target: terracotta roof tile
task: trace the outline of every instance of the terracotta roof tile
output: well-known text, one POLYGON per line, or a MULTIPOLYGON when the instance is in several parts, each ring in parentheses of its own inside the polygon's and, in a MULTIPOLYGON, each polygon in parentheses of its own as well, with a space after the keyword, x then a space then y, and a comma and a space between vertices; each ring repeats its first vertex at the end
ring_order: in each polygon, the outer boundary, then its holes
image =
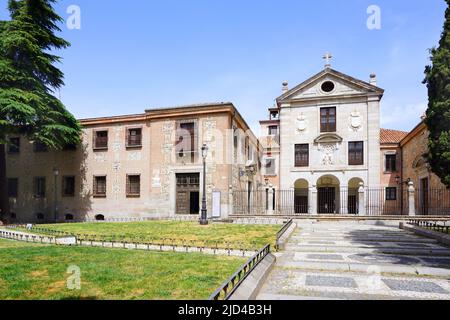
POLYGON ((381 129, 380 136, 380 140, 381 144, 388 143, 399 143, 407 134, 408 136, 408 132, 396 130, 386 129, 381 129))

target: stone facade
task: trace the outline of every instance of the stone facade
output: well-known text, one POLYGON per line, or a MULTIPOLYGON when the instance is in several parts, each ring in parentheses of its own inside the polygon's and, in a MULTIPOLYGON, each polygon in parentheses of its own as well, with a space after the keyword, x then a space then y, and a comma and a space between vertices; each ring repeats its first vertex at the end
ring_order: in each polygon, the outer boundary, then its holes
POLYGON ((188 205, 195 205, 196 211, 201 203, 203 184, 202 144, 209 146, 206 161, 206 190, 209 215, 216 214, 216 218, 227 218, 232 209, 230 202, 230 188, 245 190, 250 186, 259 186, 261 182, 259 172, 258 140, 235 108, 231 103, 212 104, 148 110, 144 114, 96 119, 85 119, 80 121, 83 127, 82 143, 76 150, 35 152, 32 144, 21 137, 20 152, 7 155, 7 173, 9 179, 17 179, 18 185, 17 196, 10 197, 12 220, 40 222, 71 219, 84 221, 97 219, 132 218, 155 218, 172 217, 177 214, 177 174, 191 174, 197 177, 195 182, 196 192, 188 205), (179 140, 182 134, 177 126, 181 123, 195 123, 195 142, 192 146, 192 157, 179 147, 179 140), (63 194, 63 180, 68 176, 75 178, 75 192, 70 197, 63 194), (93 190, 95 177, 106 177, 106 194, 96 195, 93 190), (129 195, 127 178, 131 175, 140 177, 138 194, 129 195), (137 146, 128 146, 127 141, 130 129, 138 129, 141 134, 141 143, 137 146), (93 144, 98 131, 107 133, 107 148, 96 149, 93 144), (36 180, 39 176, 45 179, 45 191, 41 197, 36 197, 36 180), (234 146, 234 133, 238 136, 238 145, 234 146))

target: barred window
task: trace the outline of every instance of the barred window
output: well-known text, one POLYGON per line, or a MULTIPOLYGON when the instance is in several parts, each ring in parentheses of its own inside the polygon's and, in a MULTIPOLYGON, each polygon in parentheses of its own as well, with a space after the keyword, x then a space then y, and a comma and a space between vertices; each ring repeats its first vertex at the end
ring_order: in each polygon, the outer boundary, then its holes
POLYGON ((107 193, 107 177, 105 176, 94 176, 93 193, 95 198, 96 197, 106 197, 107 193))
POLYGON ((20 138, 18 137, 13 137, 15 138, 10 138, 9 141, 8 149, 8 153, 12 154, 16 154, 20 152, 20 138))
POLYGON ((132 148, 142 147, 142 128, 128 128, 127 131, 127 147, 132 148))
POLYGON ((130 197, 139 197, 140 195, 140 175, 127 175, 127 186, 126 184, 127 196, 130 197))
POLYGON ((191 163, 195 163, 196 159, 198 147, 198 128, 196 120, 182 120, 177 122, 176 143, 175 141, 176 148, 177 158, 181 160, 190 162, 191 163))
POLYGON ((295 166, 298 167, 308 167, 309 165, 309 144, 296 144, 295 147, 295 166))
POLYGON ((271 158, 265 160, 265 175, 275 175, 276 173, 275 163, 275 159, 271 158))
POLYGON ((11 198, 17 198, 18 196, 18 178, 9 178, 8 181, 8 197, 11 198))
POLYGON ((397 157, 396 154, 387 154, 385 157, 386 164, 385 166, 386 172, 395 172, 397 171, 396 164, 397 161, 396 160, 397 157))
POLYGON ((94 150, 107 150, 108 148, 108 131, 106 130, 99 130, 95 131, 94 129, 94 133, 93 138, 94 139, 93 144, 94 150))
POLYGON ((46 178, 44 177, 35 177, 34 180, 34 196, 37 198, 45 198, 46 194, 46 178))
POLYGON ((397 188, 395 187, 387 187, 386 190, 386 200, 389 201, 393 200, 397 200, 397 188))
POLYGON ((64 198, 65 197, 74 197, 75 195, 75 177, 73 176, 67 176, 63 177, 63 184, 62 189, 64 198))
POLYGON ((348 156, 349 160, 349 165, 363 165, 364 163, 364 142, 349 142, 348 156))
POLYGON ((269 135, 278 135, 278 126, 270 126, 268 127, 269 133, 269 135))

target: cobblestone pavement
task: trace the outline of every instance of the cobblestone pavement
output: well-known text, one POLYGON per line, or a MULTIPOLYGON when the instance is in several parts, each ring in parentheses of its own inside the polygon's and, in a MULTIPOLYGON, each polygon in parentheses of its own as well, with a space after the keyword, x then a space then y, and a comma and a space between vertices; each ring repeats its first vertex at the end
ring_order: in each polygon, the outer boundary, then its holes
POLYGON ((420 237, 394 226, 379 226, 345 222, 322 222, 320 223, 299 223, 297 229, 288 241, 285 251, 278 253, 275 267, 258 295, 257 299, 299 299, 441 299, 450 300, 450 248, 439 245, 435 240, 420 237))

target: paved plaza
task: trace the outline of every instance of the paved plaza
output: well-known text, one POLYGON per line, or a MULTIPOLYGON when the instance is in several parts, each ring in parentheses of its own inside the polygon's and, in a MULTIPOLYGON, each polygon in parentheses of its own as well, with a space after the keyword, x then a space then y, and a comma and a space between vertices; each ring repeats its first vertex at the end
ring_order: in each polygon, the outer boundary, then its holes
POLYGON ((450 299, 450 249, 440 245, 434 240, 417 236, 409 232, 399 229, 398 225, 386 226, 371 225, 354 222, 323 222, 319 223, 301 222, 286 245, 286 250, 277 254, 277 261, 275 267, 258 295, 258 299, 419 299, 450 299))

